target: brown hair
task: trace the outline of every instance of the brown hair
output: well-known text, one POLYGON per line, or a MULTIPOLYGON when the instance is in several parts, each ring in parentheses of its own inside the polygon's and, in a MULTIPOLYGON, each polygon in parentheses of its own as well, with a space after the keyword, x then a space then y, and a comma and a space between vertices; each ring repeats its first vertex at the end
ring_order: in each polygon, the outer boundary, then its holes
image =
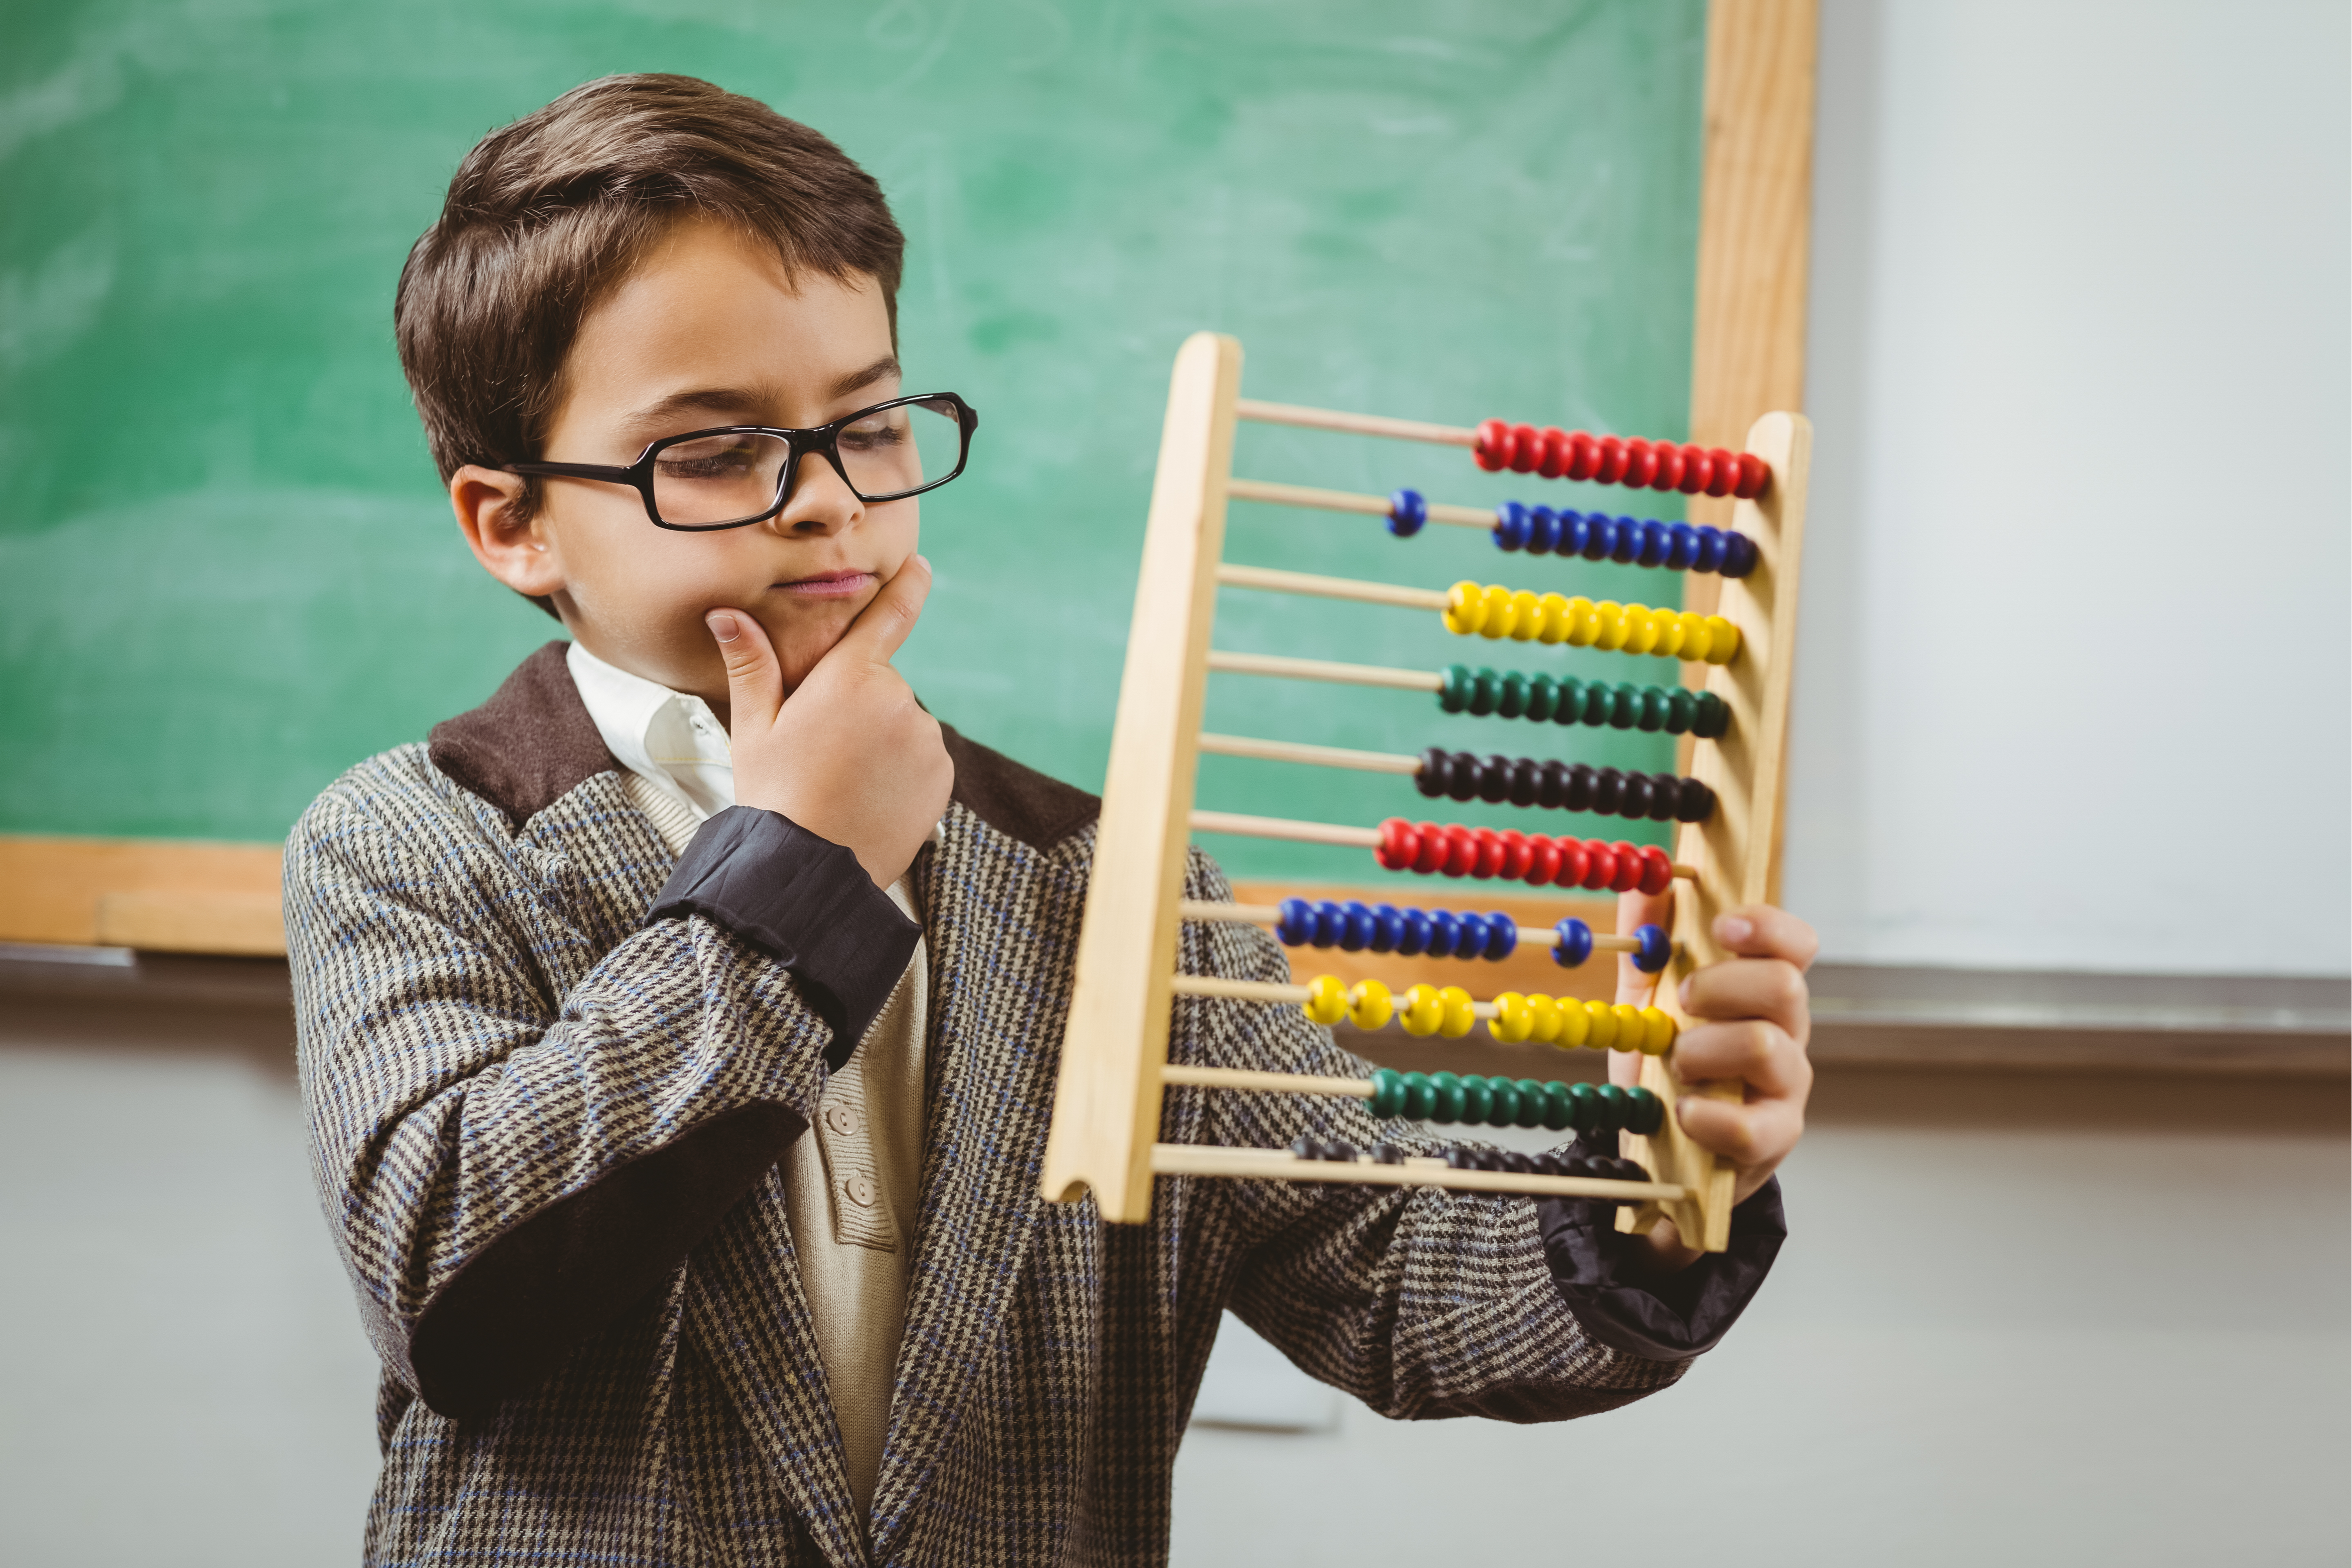
MULTIPOLYGON (((878 184, 825 136, 757 102, 688 76, 634 73, 592 80, 480 141, 458 165, 438 219, 415 243, 402 273, 394 306, 397 349, 443 481, 463 465, 537 460, 567 353, 585 315, 678 217, 691 211, 737 224, 773 247, 790 271, 877 279, 894 331, 904 242, 878 184)), ((536 483, 525 491, 524 507, 536 505, 536 483)))

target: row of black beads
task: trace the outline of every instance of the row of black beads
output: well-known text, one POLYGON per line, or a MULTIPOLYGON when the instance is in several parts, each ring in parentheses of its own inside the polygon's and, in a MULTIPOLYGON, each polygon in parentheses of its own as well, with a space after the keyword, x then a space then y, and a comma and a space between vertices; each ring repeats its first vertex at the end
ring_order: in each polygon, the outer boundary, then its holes
MULTIPOLYGON (((1520 1175, 1554 1176, 1646 1183, 1652 1177, 1638 1163, 1616 1157, 1560 1151, 1528 1152, 1455 1144, 1444 1151, 1443 1157, 1449 1168, 1520 1175)), ((1382 1142, 1363 1152, 1347 1141, 1300 1136, 1290 1146, 1290 1152, 1299 1159, 1317 1162, 1355 1163, 1368 1153, 1374 1163, 1398 1166, 1412 1156, 1403 1147, 1382 1142)))
POLYGON ((1727 731, 1730 709, 1716 693, 1683 688, 1582 680, 1455 665, 1444 671, 1438 700, 1444 712, 1489 716, 1674 734, 1691 733, 1701 739, 1718 738, 1727 731))
POLYGON ((1657 821, 1701 822, 1711 815, 1716 799, 1710 787, 1699 781, 1665 773, 1653 774, 1559 762, 1446 752, 1433 746, 1423 752, 1414 783, 1423 796, 1514 804, 1657 821))

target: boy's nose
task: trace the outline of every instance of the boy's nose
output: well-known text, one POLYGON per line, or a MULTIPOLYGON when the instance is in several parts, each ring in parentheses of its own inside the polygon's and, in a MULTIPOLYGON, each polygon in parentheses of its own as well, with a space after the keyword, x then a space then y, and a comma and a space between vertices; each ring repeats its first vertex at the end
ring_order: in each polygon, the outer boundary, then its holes
POLYGON ((771 525, 780 532, 803 536, 824 536, 846 528, 862 516, 863 504, 822 454, 810 454, 800 460, 785 504, 771 525))

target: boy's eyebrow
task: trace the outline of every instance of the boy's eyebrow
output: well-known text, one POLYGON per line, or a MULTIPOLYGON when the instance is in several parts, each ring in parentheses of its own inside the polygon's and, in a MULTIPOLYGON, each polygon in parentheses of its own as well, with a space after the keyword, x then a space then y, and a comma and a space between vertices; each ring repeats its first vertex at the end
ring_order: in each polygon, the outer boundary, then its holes
MULTIPOLYGON (((631 428, 642 428, 663 425, 684 414, 697 413, 730 416, 770 401, 772 395, 748 388, 714 387, 695 389, 673 394, 628 415, 626 422, 631 428)), ((828 400, 840 399, 880 381, 901 374, 902 366, 894 355, 886 355, 867 366, 837 378, 825 391, 828 400)))
POLYGON ((902 367, 894 355, 886 355, 863 369, 850 374, 835 381, 830 390, 830 396, 839 398, 885 379, 900 375, 902 367))

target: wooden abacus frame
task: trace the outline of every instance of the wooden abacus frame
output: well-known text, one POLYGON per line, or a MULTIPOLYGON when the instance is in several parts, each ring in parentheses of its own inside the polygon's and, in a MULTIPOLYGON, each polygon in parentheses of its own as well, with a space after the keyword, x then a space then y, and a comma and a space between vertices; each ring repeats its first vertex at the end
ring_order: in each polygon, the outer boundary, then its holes
MULTIPOLYGON (((1213 615, 1229 498, 1297 503, 1305 491, 1232 478, 1234 426, 1242 418, 1472 447, 1473 430, 1243 401, 1241 344, 1231 337, 1202 331, 1187 340, 1176 357, 1150 509, 1041 1184, 1048 1201, 1074 1201, 1091 1188, 1106 1221, 1145 1222, 1155 1174, 1193 1174, 1602 1195, 1643 1200, 1619 1211, 1620 1229, 1645 1231, 1670 1217, 1685 1241, 1713 1251, 1727 1244, 1734 1171, 1681 1133, 1671 1110, 1684 1093, 1671 1054, 1642 1057, 1642 1080, 1670 1110, 1653 1135, 1622 1134, 1624 1153, 1654 1175, 1649 1184, 1453 1169, 1427 1161, 1393 1165, 1315 1163, 1282 1152, 1158 1144, 1164 1087, 1175 1082, 1256 1090, 1280 1087, 1280 1076, 1170 1066, 1167 1061, 1179 935, 1213 615)), ((1746 447, 1769 466, 1771 479, 1758 498, 1737 502, 1733 526, 1755 541, 1760 559, 1749 575, 1723 581, 1718 613, 1740 630, 1739 650, 1727 664, 1690 666, 1732 710, 1728 733, 1695 748, 1690 772, 1715 790, 1717 806, 1705 822, 1682 826, 1674 858, 1693 885, 1676 896, 1673 957, 1657 987, 1656 1005, 1682 1022, 1676 992, 1684 975, 1723 956, 1710 928, 1719 912, 1769 897, 1779 823, 1811 426, 1800 415, 1771 413, 1755 422, 1746 447)), ((1248 994, 1242 983, 1216 983, 1216 994, 1248 994)), ((1697 1091, 1736 1098, 1736 1081, 1697 1091)), ((1195 978, 1182 989, 1199 994, 1213 987, 1195 978)), ((1306 1092, 1348 1092, 1318 1082, 1306 1092)))

